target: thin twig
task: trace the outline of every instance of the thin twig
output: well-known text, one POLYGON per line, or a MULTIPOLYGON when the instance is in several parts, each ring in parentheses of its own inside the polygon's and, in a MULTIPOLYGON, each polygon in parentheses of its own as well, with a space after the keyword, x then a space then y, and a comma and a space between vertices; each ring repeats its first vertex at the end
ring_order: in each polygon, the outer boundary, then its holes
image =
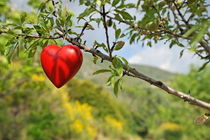
POLYGON ((190 21, 195 15, 193 12, 188 19, 187 21, 189 24, 190 21))
POLYGON ((158 11, 156 7, 153 5, 152 6, 152 7, 156 12, 157 13, 160 20, 162 19, 161 15, 158 11))
MULTIPOLYGON (((163 29, 160 30, 150 31, 150 33, 159 35, 161 33, 167 34, 172 36, 176 38, 179 38, 188 40, 192 40, 192 37, 186 37, 181 34, 177 34, 172 31, 163 29)), ((149 30, 138 25, 137 26, 136 28, 136 24, 131 23, 127 21, 116 19, 115 18, 108 15, 106 15, 107 17, 113 20, 118 21, 122 23, 126 24, 130 26, 136 30, 141 30, 139 31, 143 30, 146 31, 149 30)), ((198 42, 200 43, 200 44, 205 50, 208 54, 210 57, 210 47, 206 41, 202 40, 198 42)))
MULTIPOLYGON (((57 34, 58 35, 52 36, 45 36, 31 35, 33 34, 29 35, 31 34, 25 34, 21 33, 19 34, 15 34, 15 36, 20 37, 20 36, 30 38, 36 38, 49 39, 57 39, 61 38, 61 36, 57 34)), ((4 31, 0 31, 0 34, 8 34, 8 32, 4 31)))
POLYGON ((86 22, 83 27, 79 36, 75 38, 78 40, 81 38, 84 33, 85 30, 89 24, 87 23, 89 22, 86 22))
POLYGON ((179 11, 184 5, 185 3, 186 5, 186 0, 184 0, 180 6, 178 7, 179 11))
POLYGON ((177 25, 177 27, 180 31, 182 35, 184 31, 181 27, 179 23, 178 18, 171 6, 169 6, 171 10, 174 17, 174 21, 177 25))
MULTIPOLYGON (((185 37, 179 34, 173 33, 173 32, 169 30, 162 29, 160 30, 150 31, 151 34, 155 34, 159 35, 160 33, 164 33, 172 36, 178 38, 187 39, 185 40, 190 40, 190 38, 189 37, 185 37)), ((148 29, 142 27, 138 25, 137 24, 137 28, 135 24, 125 21, 117 19, 115 19, 115 18, 108 15, 107 16, 107 17, 113 19, 111 20, 119 21, 120 22, 128 25, 135 29, 138 28, 136 29, 141 30, 148 31, 148 29)))
POLYGON ((185 19, 180 10, 175 2, 173 2, 178 13, 182 20, 188 27, 189 28, 190 27, 188 21, 185 19))
POLYGON ((103 19, 103 23, 105 31, 106 37, 107 46, 108 48, 110 57, 112 58, 112 51, 111 51, 109 39, 108 28, 106 21, 106 14, 107 14, 105 10, 105 6, 103 4, 102 9, 102 13, 101 14, 103 19))

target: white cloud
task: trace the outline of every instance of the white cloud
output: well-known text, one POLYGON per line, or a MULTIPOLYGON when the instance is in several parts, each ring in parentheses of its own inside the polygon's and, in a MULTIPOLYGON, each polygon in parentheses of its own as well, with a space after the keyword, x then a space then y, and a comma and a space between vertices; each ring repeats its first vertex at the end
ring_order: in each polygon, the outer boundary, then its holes
POLYGON ((177 47, 170 49, 168 47, 164 46, 158 46, 160 47, 146 48, 142 49, 128 59, 128 61, 132 64, 140 64, 154 66, 168 71, 175 72, 184 73, 188 72, 190 63, 191 64, 195 64, 198 65, 202 63, 202 62, 198 57, 194 56, 193 55, 193 54, 186 50, 184 53, 182 58, 180 60, 179 58, 179 54, 181 50, 181 49, 177 47))

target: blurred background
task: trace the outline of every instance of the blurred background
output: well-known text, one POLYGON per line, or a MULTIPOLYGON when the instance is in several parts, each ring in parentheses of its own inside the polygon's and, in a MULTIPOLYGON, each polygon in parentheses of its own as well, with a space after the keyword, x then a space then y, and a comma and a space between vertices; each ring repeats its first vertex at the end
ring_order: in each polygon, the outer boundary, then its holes
MULTIPOLYGON (((194 123, 195 119, 206 112, 199 108, 188 104, 144 82, 137 79, 125 77, 122 90, 116 98, 113 93, 112 89, 105 84, 109 74, 93 75, 91 74, 97 70, 109 67, 107 62, 94 64, 92 55, 84 53, 84 62, 78 74, 66 85, 60 89, 56 89, 50 82, 45 75, 40 65, 39 56, 41 49, 37 51, 34 57, 30 57, 22 51, 17 59, 16 56, 11 63, 3 55, 3 51, 2 46, 6 44, 6 39, 0 36, 0 130, 0 140, 210 140, 210 123, 208 119, 204 125, 198 125, 194 123)), ((163 51, 159 47, 149 48, 142 48, 137 45, 133 45, 131 49, 127 47, 118 54, 127 58, 133 65, 138 70, 156 79, 161 80, 173 87, 205 101, 210 103, 210 98, 209 94, 210 88, 210 67, 207 66, 204 70, 198 72, 200 61, 189 53, 186 53, 184 58, 181 59, 176 55, 179 50, 170 50, 165 47, 163 51), (152 59, 144 57, 149 53, 154 51, 152 59), (166 62, 164 58, 170 58, 166 62), (143 57, 146 61, 141 61, 143 57), (159 49, 160 53, 156 53, 159 49), (154 55, 161 54, 157 56, 154 55)), ((18 21, 22 10, 32 13, 29 20, 32 20, 35 12, 30 8, 39 4, 39 0, 0 0, 0 14, 6 14, 9 19, 18 21)), ((78 10, 78 3, 74 3, 71 10, 77 14, 76 9, 78 10)), ((91 41, 96 40, 89 37, 94 35, 90 32, 87 32, 86 39, 91 41)), ((104 38, 100 28, 98 32, 99 38, 104 38)))

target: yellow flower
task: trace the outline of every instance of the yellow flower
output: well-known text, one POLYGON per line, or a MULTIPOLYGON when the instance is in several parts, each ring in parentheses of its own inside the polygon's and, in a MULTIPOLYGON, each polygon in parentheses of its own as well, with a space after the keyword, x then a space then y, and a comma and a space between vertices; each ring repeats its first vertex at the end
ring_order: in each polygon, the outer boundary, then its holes
POLYGON ((68 126, 70 127, 72 132, 78 137, 84 137, 90 139, 94 139, 94 138, 97 134, 97 130, 98 129, 94 128, 94 118, 92 114, 92 108, 90 105, 86 104, 82 104, 78 101, 70 101, 70 98, 68 93, 66 92, 62 92, 61 94, 61 98, 63 106, 64 110, 65 108, 66 114, 67 116, 70 121, 70 125, 68 126))
POLYGON ((45 77, 41 75, 35 74, 32 75, 32 80, 37 82, 41 82, 45 81, 45 77))
POLYGON ((93 138, 97 135, 97 130, 93 127, 89 127, 91 126, 87 127, 87 130, 90 137, 93 138))
POLYGON ((114 130, 118 131, 119 132, 123 130, 123 123, 117 120, 110 116, 106 116, 105 119, 105 120, 109 126, 110 127, 114 130))
POLYGON ((161 124, 160 128, 163 130, 176 131, 178 131, 182 129, 180 125, 172 122, 167 122, 162 124, 161 124))
POLYGON ((82 118, 84 118, 86 120, 92 120, 92 114, 89 112, 87 111, 82 114, 82 118))
POLYGON ((73 124, 72 124, 69 126, 77 132, 80 133, 83 131, 84 127, 83 123, 79 120, 75 120, 73 124))

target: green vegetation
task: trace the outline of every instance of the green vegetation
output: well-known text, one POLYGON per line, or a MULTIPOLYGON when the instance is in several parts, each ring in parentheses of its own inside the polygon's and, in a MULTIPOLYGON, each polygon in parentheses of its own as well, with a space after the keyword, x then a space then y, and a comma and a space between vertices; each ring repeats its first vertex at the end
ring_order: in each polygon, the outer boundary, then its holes
MULTIPOLYGON (((124 84, 122 93, 117 97, 113 96, 109 89, 105 90, 102 86, 97 85, 90 81, 86 80, 80 80, 76 78, 72 80, 65 86, 58 90, 48 81, 39 65, 38 67, 35 59, 33 63, 32 60, 25 57, 21 60, 15 61, 10 64, 4 57, 1 57, 0 70, 2 76, 0 78, 0 127, 0 139, 34 140, 63 139, 93 140, 97 137, 100 139, 112 139, 116 140, 125 139, 131 140, 136 139, 153 139, 188 140, 186 139, 199 140, 208 139, 208 135, 210 128, 209 120, 203 125, 197 125, 193 122, 199 115, 203 114, 202 110, 196 110, 188 104, 182 103, 175 98, 163 93, 160 90, 143 85, 139 86, 135 85, 131 87, 124 84)), ((197 92, 197 97, 207 100, 208 94, 208 88, 202 85, 208 85, 210 70, 206 69, 202 72, 198 73, 194 68, 188 75, 181 75, 174 77, 170 77, 172 83, 178 88, 185 90, 188 88, 189 82, 194 83, 198 77, 202 78, 203 83, 198 84, 192 88, 194 94, 198 90, 203 92, 197 92)), ((90 65, 83 65, 84 68, 90 65)), ((84 57, 88 60, 90 58, 84 57)))
MULTIPOLYGON (((86 79, 90 79, 96 83, 100 84, 104 84, 107 80, 109 75, 108 73, 104 73, 97 75, 92 75, 95 71, 100 69, 104 69, 109 66, 108 62, 106 62, 106 61, 102 63, 98 62, 97 65, 92 62, 91 60, 93 59, 90 55, 86 54, 83 55, 85 55, 85 59, 84 60, 83 65, 80 70, 78 74, 77 75, 78 78, 86 79)), ((166 71, 165 71, 155 67, 140 65, 130 65, 134 67, 136 67, 135 68, 143 73, 144 73, 150 76, 160 80, 167 81, 171 79, 176 74, 166 71)), ((135 78, 131 78, 125 77, 125 85, 130 85, 132 82, 132 85, 138 85, 139 87, 139 82, 144 85, 148 85, 144 83, 146 82, 142 82, 139 80, 135 78)))
MULTIPOLYGON (((42 48, 48 44, 57 44, 61 45, 65 42, 63 38, 56 39, 50 38, 55 35, 55 29, 60 29, 68 35, 75 37, 79 36, 81 32, 75 32, 82 27, 74 26, 72 18, 75 18, 73 13, 63 8, 61 2, 56 3, 56 9, 50 1, 41 4, 42 0, 29 0, 28 5, 32 7, 31 11, 17 11, 9 6, 9 0, 0 0, 0 115, 0 140, 209 140, 210 124, 208 119, 203 125, 197 125, 193 123, 195 119, 206 112, 197 107, 188 104, 150 85, 131 77, 123 76, 122 62, 127 63, 122 57, 114 57, 114 61, 110 64, 105 61, 100 64, 101 58, 94 56, 85 55, 83 66, 77 76, 61 89, 56 89, 46 77, 40 66, 39 59, 39 55, 42 48), (116 85, 117 78, 124 79, 124 84, 120 94, 116 98, 111 89, 100 85, 105 83, 110 75, 116 79, 110 83, 116 85), (115 72, 111 74, 92 75, 96 70, 111 68, 115 72), (98 60, 95 65, 93 60, 98 60)), ((141 1, 139 0, 135 3, 126 3, 125 0, 79 0, 80 6, 85 5, 86 10, 76 18, 82 20, 86 19, 90 23, 89 28, 93 30, 92 22, 103 25, 102 21, 104 17, 99 18, 93 16, 99 14, 96 10, 89 7, 99 9, 106 4, 113 9, 109 14, 113 14, 114 20, 108 19, 110 23, 109 27, 115 30, 115 39, 117 46, 113 46, 113 51, 118 51, 125 46, 123 41, 127 36, 131 44, 140 41, 146 45, 151 46, 159 41, 169 41, 170 47, 177 46, 184 48, 185 43, 190 44, 188 49, 199 56, 210 53, 204 50, 203 46, 208 46, 208 40, 210 34, 206 33, 209 24, 205 0, 193 0, 183 4, 179 2, 175 3, 171 1, 149 0, 141 1), (192 14, 189 20, 189 24, 195 24, 192 28, 181 21, 175 22, 171 19, 167 18, 171 11, 179 12, 177 6, 182 6, 187 9, 186 15, 192 14), (142 19, 131 16, 127 10, 130 9, 138 10, 141 6, 142 19), (116 26, 121 20, 126 22, 127 29, 125 34, 116 26), (189 37, 193 37, 188 40, 180 41, 189 37), (199 46, 199 41, 204 41, 199 46), (141 31, 136 29, 143 27, 141 31), (174 5, 169 8, 167 6, 174 5)), ((188 74, 178 75, 152 67, 136 65, 137 70, 159 80, 163 81, 174 87, 205 101, 210 102, 209 89, 210 68, 205 63, 202 71, 198 73, 197 68, 192 68, 188 74)), ((102 48, 107 55, 113 54, 107 48, 108 44, 95 42, 102 51, 102 48)), ((208 62, 209 57, 201 56, 202 59, 208 62)), ((82 38, 77 38, 79 43, 85 42, 82 38)), ((184 49, 179 53, 182 56, 184 49)))
POLYGON ((1 56, 0 71, 2 75, 0 81, 0 101, 1 105, 0 112, 0 124, 1 128, 0 133, 0 139, 14 139, 22 140, 37 139, 41 140, 60 139, 68 139, 73 138, 78 139, 93 139, 100 134, 111 138, 127 136, 131 131, 128 125, 132 123, 131 113, 125 106, 119 103, 105 92, 103 88, 95 85, 89 81, 82 81, 74 78, 69 84, 69 85, 59 90, 53 87, 46 78, 40 67, 38 67, 29 61, 25 62, 21 61, 16 61, 8 65, 6 58, 2 57, 1 56), (109 130, 113 128, 113 132, 109 130))
POLYGON ((210 68, 205 69, 201 71, 198 71, 198 69, 194 67, 192 67, 191 70, 191 72, 185 75, 181 75, 175 78, 177 79, 174 79, 178 82, 174 83, 174 86, 185 92, 187 92, 193 96, 206 101, 209 102, 210 102, 210 98, 209 94, 210 88, 210 79, 209 81, 210 73, 210 68))

